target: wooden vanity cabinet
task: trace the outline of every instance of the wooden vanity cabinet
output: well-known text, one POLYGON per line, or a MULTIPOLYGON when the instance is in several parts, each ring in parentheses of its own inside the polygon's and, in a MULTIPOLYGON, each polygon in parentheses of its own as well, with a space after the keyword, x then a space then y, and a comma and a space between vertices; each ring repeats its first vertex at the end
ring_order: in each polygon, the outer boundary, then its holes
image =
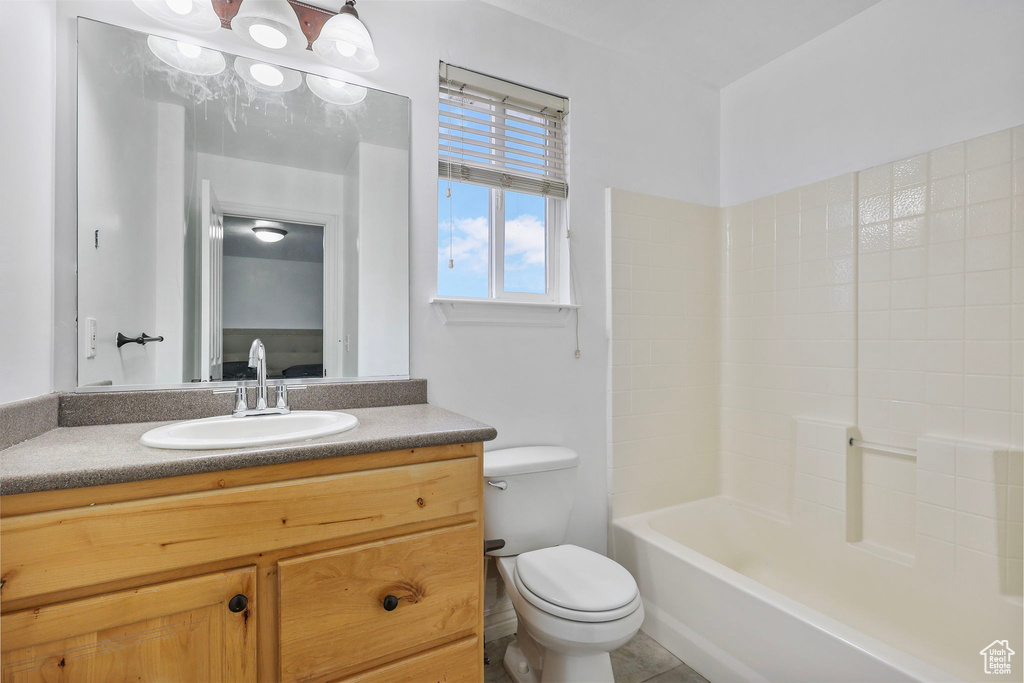
POLYGON ((105 486, 0 497, 0 665, 3 681, 337 681, 482 681, 483 605, 482 444, 473 443, 326 459, 105 486))

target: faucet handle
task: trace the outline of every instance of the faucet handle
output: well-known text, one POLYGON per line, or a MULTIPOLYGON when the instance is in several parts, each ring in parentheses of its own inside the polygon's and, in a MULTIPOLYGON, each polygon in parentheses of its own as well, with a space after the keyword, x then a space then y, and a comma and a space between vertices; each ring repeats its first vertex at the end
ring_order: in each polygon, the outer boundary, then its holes
POLYGON ((239 385, 233 388, 219 389, 212 390, 216 394, 235 393, 235 405, 232 412, 235 414, 248 410, 247 395, 246 387, 243 385, 239 385))
POLYGON ((288 394, 290 388, 292 391, 306 389, 306 385, 295 385, 289 386, 283 380, 276 388, 276 408, 281 409, 289 409, 288 400, 288 394))

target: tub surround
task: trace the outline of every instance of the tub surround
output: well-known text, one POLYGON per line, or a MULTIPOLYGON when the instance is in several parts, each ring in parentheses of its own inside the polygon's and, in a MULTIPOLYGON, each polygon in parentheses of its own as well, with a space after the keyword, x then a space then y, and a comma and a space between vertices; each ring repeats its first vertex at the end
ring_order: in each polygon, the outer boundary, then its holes
POLYGON ((58 428, 5 450, 0 465, 0 494, 5 495, 59 489, 67 489, 327 458, 338 456, 493 440, 497 430, 487 425, 440 408, 423 403, 415 405, 346 409, 361 422, 355 430, 308 441, 260 447, 202 451, 177 451, 145 447, 138 441, 143 433, 166 422, 152 422, 58 428))

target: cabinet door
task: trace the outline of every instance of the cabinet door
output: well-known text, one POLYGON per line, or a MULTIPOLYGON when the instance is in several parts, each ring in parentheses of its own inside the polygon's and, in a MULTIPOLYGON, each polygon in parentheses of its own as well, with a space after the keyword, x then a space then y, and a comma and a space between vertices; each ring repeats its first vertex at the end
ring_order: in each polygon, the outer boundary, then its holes
MULTIPOLYGON (((350 674, 460 638, 474 635, 480 624, 483 559, 479 526, 471 525, 382 541, 366 545, 285 560, 279 564, 280 618, 280 664, 282 681, 322 680, 350 674)), ((471 678, 482 678, 482 660, 468 672, 471 678)))
POLYGON ((256 681, 255 584, 256 568, 249 567, 113 593, 4 615, 0 624, 2 632, 2 673, 4 682, 67 681, 71 682, 142 681, 256 681), (246 607, 236 612, 242 601, 228 605, 237 595, 246 596, 246 607))

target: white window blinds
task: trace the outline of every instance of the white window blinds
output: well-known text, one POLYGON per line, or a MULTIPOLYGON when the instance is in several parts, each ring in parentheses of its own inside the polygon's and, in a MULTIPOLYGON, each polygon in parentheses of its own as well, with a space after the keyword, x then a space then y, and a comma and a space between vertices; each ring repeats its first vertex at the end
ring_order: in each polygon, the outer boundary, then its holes
POLYGON ((564 199, 568 194, 566 129, 567 99, 473 72, 441 62, 439 97, 439 177, 465 182, 564 199))

